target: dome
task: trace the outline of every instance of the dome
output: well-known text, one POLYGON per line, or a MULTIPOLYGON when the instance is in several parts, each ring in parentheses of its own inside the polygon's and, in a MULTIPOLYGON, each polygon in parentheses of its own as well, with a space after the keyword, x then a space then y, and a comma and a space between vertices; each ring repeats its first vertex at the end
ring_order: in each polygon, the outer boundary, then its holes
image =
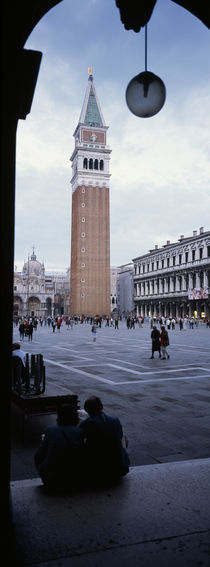
POLYGON ((30 259, 30 260, 24 263, 23 270, 23 272, 28 274, 29 272, 29 275, 36 275, 36 276, 40 275, 43 269, 43 264, 36 259, 36 256, 33 249, 33 252, 30 259))

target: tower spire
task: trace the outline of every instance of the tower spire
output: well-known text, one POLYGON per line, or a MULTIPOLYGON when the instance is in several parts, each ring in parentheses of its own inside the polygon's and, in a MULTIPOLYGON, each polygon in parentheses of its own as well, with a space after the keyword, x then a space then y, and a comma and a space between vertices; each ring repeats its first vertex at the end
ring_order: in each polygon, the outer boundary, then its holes
POLYGON ((92 72, 92 68, 89 66, 88 71, 89 75, 87 88, 86 91, 82 109, 79 120, 79 124, 84 124, 87 126, 91 126, 106 127, 106 126, 102 111, 96 91, 93 78, 92 72))

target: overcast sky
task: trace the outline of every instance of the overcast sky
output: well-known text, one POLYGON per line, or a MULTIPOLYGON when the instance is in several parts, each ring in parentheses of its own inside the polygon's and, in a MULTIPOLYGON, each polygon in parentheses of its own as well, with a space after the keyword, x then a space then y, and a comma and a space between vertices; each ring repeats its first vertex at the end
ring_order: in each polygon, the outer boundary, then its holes
POLYGON ((125 101, 125 91, 128 83, 135 75, 144 70, 144 29, 137 33, 125 30, 114 0, 64 0, 44 16, 33 32, 24 47, 42 52, 43 56, 31 111, 26 120, 19 120, 17 136, 15 260, 18 269, 22 269, 23 263, 31 252, 34 244, 38 260, 43 261, 47 270, 66 270, 70 263, 71 207, 71 164, 69 160, 74 147, 73 133, 78 123, 88 81, 88 67, 92 67, 95 86, 108 130, 108 143, 112 150, 110 166, 111 265, 116 266, 127 263, 137 256, 145 253, 156 244, 161 245, 168 240, 177 241, 181 234, 189 236, 203 225, 205 230, 210 229, 210 31, 194 16, 169 0, 158 0, 148 27, 148 69, 163 79, 167 92, 165 105, 156 116, 146 119, 135 117, 129 110, 125 101))

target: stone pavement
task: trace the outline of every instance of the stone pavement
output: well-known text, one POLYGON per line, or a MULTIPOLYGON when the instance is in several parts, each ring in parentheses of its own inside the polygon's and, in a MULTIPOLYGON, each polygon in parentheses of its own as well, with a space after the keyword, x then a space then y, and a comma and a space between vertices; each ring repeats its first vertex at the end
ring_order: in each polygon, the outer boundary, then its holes
MULTIPOLYGON (((12 411, 12 434, 11 482, 14 519, 21 565, 45 567, 108 567, 110 563, 115 567, 155 567, 198 566, 209 567, 210 561, 210 485, 210 419, 209 412, 210 390, 210 330, 203 326, 196 329, 184 331, 170 331, 170 360, 150 359, 151 353, 150 327, 147 322, 142 329, 127 330, 125 324, 121 322, 119 331, 104 327, 97 332, 97 340, 94 344, 89 325, 77 325, 72 331, 63 326, 60 332, 53 334, 51 329, 39 327, 30 344, 26 338, 21 346, 26 352, 43 353, 46 366, 47 393, 78 393, 82 408, 86 397, 95 394, 101 396, 106 412, 119 417, 129 440, 128 450, 131 461, 131 470, 119 486, 105 491, 83 492, 70 495, 49 495, 42 486, 33 463, 33 455, 40 441, 40 435, 49 422, 54 423, 56 416, 31 417, 27 424, 27 439, 24 445, 20 435, 18 411, 12 411)), ((14 341, 18 340, 18 330, 14 329, 14 341)))
POLYGON ((72 494, 49 495, 38 479, 12 482, 12 495, 17 541, 17 551, 21 565, 44 567, 120 567, 185 567, 189 565, 193 567, 209 567, 210 561, 210 459, 197 460, 139 467, 133 468, 120 485, 110 489, 72 494))
MULTIPOLYGON (((103 327, 97 334, 97 342, 93 342, 90 325, 76 325, 72 331, 64 326, 60 332, 53 334, 51 328, 38 328, 34 335, 32 344, 26 338, 21 345, 24 350, 35 353, 42 352, 46 363, 47 393, 68 393, 72 391, 78 395, 82 408, 86 398, 90 395, 95 394, 101 396, 106 412, 119 417, 129 441, 129 453, 132 466, 162 463, 197 458, 205 458, 210 456, 210 417, 209 412, 210 390, 210 330, 203 325, 196 329, 184 331, 169 331, 170 343, 170 359, 165 361, 157 358, 151 361, 151 330, 147 322, 142 329, 127 330, 125 323, 120 323, 119 331, 112 328, 103 327)), ((24 446, 20 435, 20 422, 18 414, 13 411, 13 429, 11 475, 12 480, 33 478, 37 475, 33 460, 33 455, 40 440, 40 436, 48 423, 55 423, 56 416, 41 417, 31 417, 27 424, 27 436, 24 446)), ((19 333, 15 328, 14 340, 18 339, 19 333)))

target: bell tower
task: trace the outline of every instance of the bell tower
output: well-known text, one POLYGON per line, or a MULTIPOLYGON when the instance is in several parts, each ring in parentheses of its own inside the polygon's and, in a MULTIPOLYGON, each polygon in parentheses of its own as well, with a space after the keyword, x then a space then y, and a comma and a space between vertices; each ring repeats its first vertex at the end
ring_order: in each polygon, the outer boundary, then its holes
POLYGON ((74 133, 75 147, 71 157, 73 174, 71 179, 72 189, 72 213, 71 236, 71 273, 70 296, 70 311, 71 315, 101 316, 110 314, 110 224, 109 201, 109 182, 110 178, 109 167, 111 149, 107 144, 107 132, 108 128, 105 123, 93 80, 92 69, 89 68, 89 78, 79 122, 74 133))

